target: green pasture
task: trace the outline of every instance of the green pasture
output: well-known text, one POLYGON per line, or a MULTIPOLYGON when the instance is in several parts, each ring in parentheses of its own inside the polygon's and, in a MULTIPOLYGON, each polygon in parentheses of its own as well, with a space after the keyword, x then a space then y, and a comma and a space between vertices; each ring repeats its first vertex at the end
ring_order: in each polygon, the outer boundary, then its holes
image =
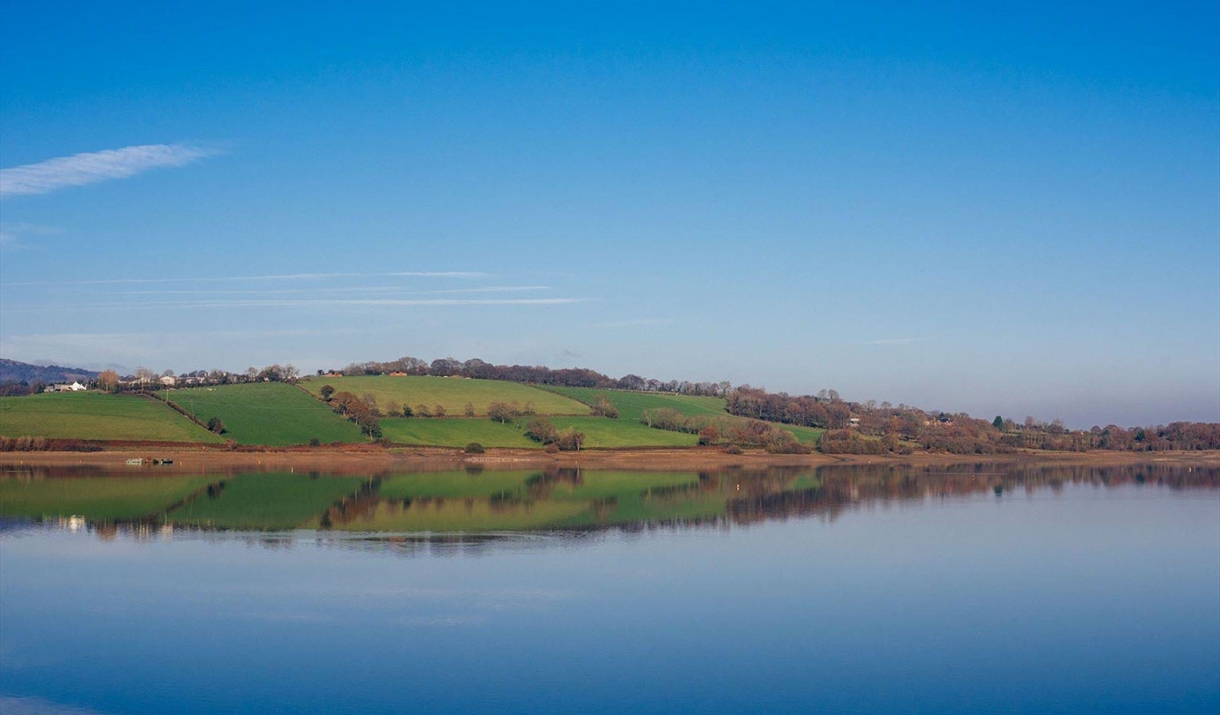
POLYGON ((597 389, 591 388, 549 387, 545 389, 591 405, 604 396, 619 410, 619 419, 638 423, 643 412, 648 409, 670 408, 687 415, 726 416, 725 402, 722 398, 712 397, 597 389))
POLYGON ((517 403, 523 409, 527 403, 532 403, 537 415, 585 415, 590 413, 588 406, 574 399, 523 384, 503 381, 427 376, 359 376, 354 377, 328 378, 314 377, 300 383, 313 394, 318 394, 322 386, 330 385, 337 391, 348 391, 360 397, 370 393, 376 398, 378 407, 384 411, 391 401, 414 408, 419 404, 425 404, 431 412, 438 403, 444 407, 448 416, 464 416, 465 404, 471 403, 477 416, 486 417, 491 402, 517 403))
POLYGON ((170 399, 205 423, 217 416, 226 427, 225 437, 242 444, 281 446, 304 444, 314 437, 324 444, 333 442, 354 443, 367 441, 356 424, 335 413, 327 406, 294 386, 277 382, 270 382, 181 389, 169 391, 170 399))
POLYGON ((223 480, 211 494, 202 495, 169 513, 168 520, 173 524, 224 529, 285 530, 317 523, 318 518, 333 504, 357 492, 368 480, 358 477, 312 476, 307 474, 277 473, 260 473, 241 475, 223 480))
POLYGON ((584 448, 674 447, 686 447, 695 446, 698 440, 696 435, 650 428, 643 424, 620 416, 617 420, 600 417, 561 417, 551 418, 551 422, 560 430, 573 427, 585 434, 584 448))
POLYGON ((151 476, 147 477, 81 477, 32 479, 14 478, 0 478, 0 516, 40 518, 81 516, 90 521, 122 521, 159 517, 163 511, 206 486, 210 479, 206 477, 151 476))
POLYGON ((791 433, 800 442, 812 445, 816 445, 826 430, 821 428, 806 427, 802 426, 773 423, 777 427, 791 433))
POLYGON ((498 423, 486 418, 381 418, 380 423, 384 438, 400 444, 457 447, 463 447, 472 441, 487 447, 542 448, 539 444, 524 436, 523 427, 513 423, 498 423))
POLYGON ((141 395, 119 395, 96 392, 76 392, 0 398, 0 434, 11 437, 28 436, 93 440, 129 441, 202 442, 224 442, 221 438, 200 427, 159 401, 141 395))
MULTIPOLYGON (((477 442, 485 447, 542 448, 540 444, 524 436, 525 418, 509 423, 497 423, 485 418, 393 418, 383 418, 380 422, 384 437, 398 444, 462 447, 471 442, 477 442)), ((640 423, 628 420, 597 417, 548 417, 559 430, 574 428, 586 434, 584 448, 675 447, 693 446, 698 442, 695 435, 652 429, 640 423)))

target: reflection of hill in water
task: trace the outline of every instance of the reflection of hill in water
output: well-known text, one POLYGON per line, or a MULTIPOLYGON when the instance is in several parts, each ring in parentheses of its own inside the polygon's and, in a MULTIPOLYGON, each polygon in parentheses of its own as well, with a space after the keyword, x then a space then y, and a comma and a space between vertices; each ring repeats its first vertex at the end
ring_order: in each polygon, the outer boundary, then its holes
MULTIPOLYGON (((363 476, 275 473, 133 477, 69 469, 29 469, 0 475, 0 530, 9 531, 29 521, 91 531, 101 537, 165 538, 177 531, 248 532, 308 529, 332 533, 334 541, 352 548, 396 546, 404 551, 458 544, 466 551, 515 533, 539 534, 510 540, 523 546, 550 543, 547 532, 572 536, 610 529, 621 531, 742 525, 771 520, 817 516, 830 520, 862 505, 988 494, 1000 499, 1012 493, 1059 489, 1068 484, 1087 484, 1103 488, 1142 483, 1183 490, 1220 488, 1220 467, 1188 467, 1152 464, 1105 467, 1060 465, 968 464, 925 468, 859 465, 656 472, 565 469, 506 471, 417 472, 363 476)), ((270 545, 285 543, 284 536, 251 535, 270 545)))

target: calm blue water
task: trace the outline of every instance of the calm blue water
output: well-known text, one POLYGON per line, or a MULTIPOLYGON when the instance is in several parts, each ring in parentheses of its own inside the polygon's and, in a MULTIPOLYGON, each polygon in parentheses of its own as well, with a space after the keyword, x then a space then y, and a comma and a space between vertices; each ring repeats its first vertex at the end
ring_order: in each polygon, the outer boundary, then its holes
MULTIPOLYGON (((0 713, 945 713, 1220 713, 1220 491, 1211 483, 1180 486, 1090 478, 990 487, 936 489, 936 476, 921 476, 914 488, 882 488, 858 471, 844 477, 823 473, 812 488, 802 481, 803 508, 769 509, 749 518, 662 519, 623 527, 461 537, 367 536, 341 531, 249 532, 123 528, 9 521, 0 538, 0 713)), ((745 477, 717 483, 727 492, 752 483, 745 477)))

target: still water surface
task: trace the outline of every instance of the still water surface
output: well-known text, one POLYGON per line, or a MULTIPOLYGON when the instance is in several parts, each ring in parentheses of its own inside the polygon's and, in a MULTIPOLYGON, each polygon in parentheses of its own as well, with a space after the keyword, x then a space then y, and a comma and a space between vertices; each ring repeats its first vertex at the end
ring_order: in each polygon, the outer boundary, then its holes
POLYGON ((1220 713, 1220 469, 1149 466, 1104 469, 970 465, 937 470, 883 467, 657 472, 554 471, 379 474, 166 474, 31 470, 0 475, 0 712, 6 713, 844 713, 1220 713))

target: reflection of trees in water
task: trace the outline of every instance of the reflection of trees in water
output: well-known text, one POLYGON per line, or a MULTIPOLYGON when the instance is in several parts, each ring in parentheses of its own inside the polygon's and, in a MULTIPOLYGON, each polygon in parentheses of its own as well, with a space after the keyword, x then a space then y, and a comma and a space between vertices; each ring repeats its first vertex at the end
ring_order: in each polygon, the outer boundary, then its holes
MULTIPOLYGON (((1220 467, 1191 467, 1156 463, 1113 466, 1050 464, 976 463, 918 467, 864 464, 802 467, 732 468, 690 472, 690 482, 660 484, 640 492, 626 490, 620 494, 590 498, 587 502, 587 523, 561 530, 566 540, 581 534, 611 530, 628 534, 670 529, 711 528, 813 516, 834 520, 842 513, 868 504, 989 495, 1000 499, 1011 493, 1062 489, 1066 485, 1089 485, 1101 489, 1138 484, 1174 489, 1220 489, 1220 467), (633 521, 615 520, 622 501, 629 498, 648 506, 647 518, 633 521), (707 509, 689 509, 696 504, 707 509)), ((442 508, 447 502, 459 504, 468 515, 482 502, 492 514, 508 514, 554 498, 558 489, 572 490, 586 484, 586 472, 575 468, 545 469, 523 478, 521 491, 478 497, 381 497, 381 477, 370 477, 353 493, 331 505, 317 518, 321 529, 358 528, 381 508, 393 514, 413 508, 442 508)), ((167 524, 163 514, 133 521, 89 521, 63 515, 49 519, 75 531, 83 524, 98 537, 109 541, 121 535, 139 539, 164 538, 176 532, 208 531, 201 527, 184 527, 167 524)), ((366 548, 368 544, 386 544, 404 553, 418 552, 420 543, 433 544, 447 554, 474 553, 505 534, 479 536, 465 535, 388 536, 341 540, 346 548, 366 548)), ((3 479, 24 481, 87 476, 105 478, 106 472, 93 468, 31 468, 4 471, 3 479)), ((194 499, 221 499, 227 483, 223 474, 190 496, 194 499)), ((283 536, 246 534, 253 542, 278 547, 288 545, 283 536)), ((537 542, 525 540, 532 545, 554 543, 546 539, 537 542)))
MULTIPOLYGON (((1156 485, 1176 489, 1200 488, 1211 489, 1220 488, 1220 467, 1187 467, 1155 464, 1114 466, 989 464, 982 463, 916 468, 896 466, 850 465, 821 467, 815 471, 820 485, 809 489, 791 491, 754 489, 745 495, 729 499, 726 512, 733 523, 741 524, 817 514, 833 518, 845 510, 874 502, 915 501, 931 498, 963 497, 988 493, 999 496, 1020 490, 1030 494, 1042 489, 1058 490, 1067 484, 1096 486, 1102 488, 1136 484, 1156 485)), ((774 475, 768 474, 758 482, 772 484, 774 475)), ((740 478, 743 482, 753 481, 743 474, 740 478)))

